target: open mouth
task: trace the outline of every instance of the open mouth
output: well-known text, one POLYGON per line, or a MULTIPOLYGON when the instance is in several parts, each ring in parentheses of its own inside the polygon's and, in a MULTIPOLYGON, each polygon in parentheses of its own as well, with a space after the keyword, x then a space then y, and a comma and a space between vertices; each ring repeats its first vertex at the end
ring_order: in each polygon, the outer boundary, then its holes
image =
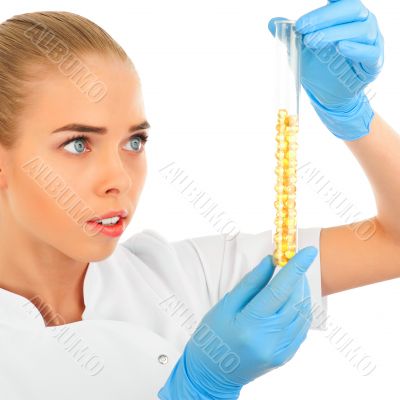
POLYGON ((121 221, 122 218, 118 216, 115 217, 107 218, 100 220, 92 221, 94 222, 101 225, 108 226, 113 226, 117 224, 121 221))
POLYGON ((128 210, 124 209, 120 211, 111 211, 107 213, 92 219, 87 222, 88 225, 95 227, 97 232, 104 234, 111 237, 116 237, 121 235, 124 230, 126 225, 124 221, 128 215, 128 210))
POLYGON ((125 221, 124 223, 125 218, 118 216, 106 218, 99 220, 88 221, 87 223, 93 227, 94 227, 97 232, 111 237, 117 237, 121 235, 124 231, 125 227, 125 221))

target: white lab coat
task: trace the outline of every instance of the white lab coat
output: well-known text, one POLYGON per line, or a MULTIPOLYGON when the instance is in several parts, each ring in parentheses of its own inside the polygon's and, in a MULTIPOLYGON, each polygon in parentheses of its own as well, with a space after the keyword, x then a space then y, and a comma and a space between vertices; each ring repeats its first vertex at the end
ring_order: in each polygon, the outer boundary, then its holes
MULTIPOLYGON (((90 263, 84 281, 85 310, 81 321, 54 327, 46 327, 39 311, 28 299, 0 288, 0 398, 7 400, 69 400, 73 399, 120 400, 157 400, 157 392, 165 382, 191 334, 203 315, 252 268, 265 256, 271 253, 271 230, 255 234, 241 233, 232 240, 220 234, 170 242, 155 231, 147 229, 118 244, 113 254, 102 261, 90 263)), ((318 255, 307 273, 314 308, 312 329, 323 329, 327 311, 326 297, 321 297, 321 275, 318 255)), ((299 248, 312 244, 319 249, 320 228, 299 229, 299 248)))

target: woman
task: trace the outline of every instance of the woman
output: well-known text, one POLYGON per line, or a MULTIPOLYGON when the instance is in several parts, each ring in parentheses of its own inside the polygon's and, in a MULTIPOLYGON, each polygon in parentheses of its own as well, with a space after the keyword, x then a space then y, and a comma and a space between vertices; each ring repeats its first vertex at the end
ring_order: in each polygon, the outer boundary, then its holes
MULTIPOLYGON (((5 343, 0 364, 0 382, 4 399, 91 398, 146 399, 237 398, 244 384, 290 360, 306 337, 309 327, 322 328, 326 308, 322 296, 400 276, 400 264, 393 255, 400 250, 399 191, 400 162, 396 155, 400 149, 400 139, 371 108, 362 90, 378 75, 383 63, 383 44, 375 18, 358 0, 335 1, 298 19, 296 27, 304 35, 302 83, 317 112, 330 131, 346 143, 364 169, 374 189, 379 213, 373 220, 373 234, 366 241, 352 225, 321 229, 305 229, 300 232, 300 250, 277 275, 272 264, 269 231, 257 235, 241 234, 231 240, 219 235, 170 243, 156 232, 145 230, 117 246, 117 239, 131 220, 144 185, 146 172, 145 145, 148 129, 138 75, 126 54, 108 34, 89 20, 74 14, 58 12, 29 13, 11 18, 0 25, 0 194, 0 343, 5 343), (360 84, 350 90, 330 69, 318 49, 333 42, 360 84), (322 41, 313 40, 312 32, 324 32, 322 41), (380 165, 383 153, 391 168, 380 165), (315 311, 311 302, 323 308, 315 311)), ((269 26, 274 33, 274 19, 269 26)))

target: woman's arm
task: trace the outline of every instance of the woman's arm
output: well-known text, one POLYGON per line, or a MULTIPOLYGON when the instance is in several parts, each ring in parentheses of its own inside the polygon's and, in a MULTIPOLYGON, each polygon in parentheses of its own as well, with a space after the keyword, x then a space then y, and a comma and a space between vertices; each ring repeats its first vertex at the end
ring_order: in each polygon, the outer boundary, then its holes
POLYGON ((321 229, 320 246, 321 272, 322 282, 322 296, 369 284, 400 277, 400 137, 379 115, 375 113, 369 134, 357 140, 345 142, 356 158, 366 173, 375 195, 378 213, 374 218, 368 221, 370 233, 363 235, 363 229, 359 229, 353 224, 321 229))

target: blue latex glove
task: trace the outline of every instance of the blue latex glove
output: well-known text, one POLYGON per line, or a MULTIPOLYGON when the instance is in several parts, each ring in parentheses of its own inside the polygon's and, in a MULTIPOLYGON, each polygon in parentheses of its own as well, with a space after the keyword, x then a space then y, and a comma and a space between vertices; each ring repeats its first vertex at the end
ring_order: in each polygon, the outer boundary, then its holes
POLYGON ((242 386, 263 374, 284 364, 292 358, 306 337, 311 324, 311 301, 308 283, 304 274, 316 256, 317 248, 310 246, 301 250, 271 279, 275 269, 270 255, 266 257, 217 303, 209 311, 202 320, 186 345, 182 355, 176 364, 163 388, 157 393, 161 400, 193 399, 237 399, 242 386))
MULTIPOLYGON (((383 38, 379 29, 376 18, 359 0, 330 0, 327 5, 306 14, 296 21, 296 29, 302 36, 301 62, 302 64, 301 83, 309 97, 314 108, 325 126, 336 136, 344 140, 353 141, 368 134, 374 113, 364 90, 368 84, 375 80, 382 68, 384 60, 384 47, 383 38)), ((268 24, 270 32, 275 35, 275 20, 285 18, 272 18, 268 24)))

